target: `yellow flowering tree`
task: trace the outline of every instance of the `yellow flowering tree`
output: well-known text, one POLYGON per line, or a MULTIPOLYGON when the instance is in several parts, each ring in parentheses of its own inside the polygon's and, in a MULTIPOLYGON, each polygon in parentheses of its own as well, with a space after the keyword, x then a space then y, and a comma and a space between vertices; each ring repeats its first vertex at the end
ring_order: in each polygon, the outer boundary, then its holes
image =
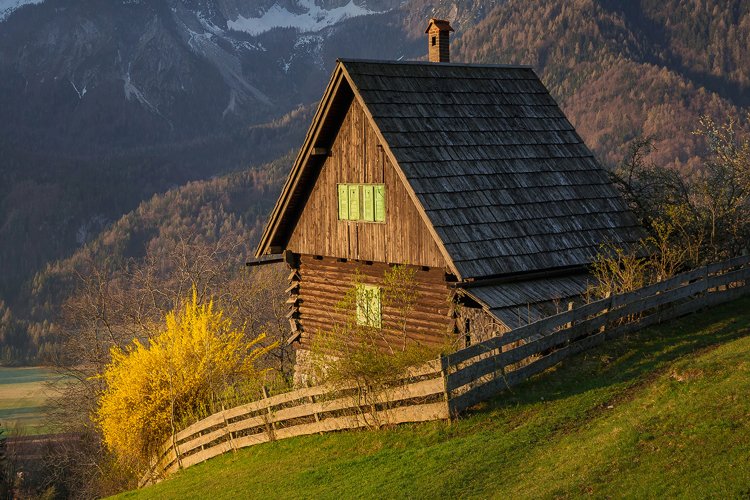
POLYGON ((106 446, 119 457, 129 462, 148 459, 154 450, 178 430, 178 425, 206 408, 237 385, 260 380, 263 372, 256 367, 256 361, 276 345, 261 347, 265 334, 247 340, 242 328, 236 329, 211 302, 199 304, 195 290, 192 298, 182 310, 167 313, 164 328, 147 345, 135 339, 132 345, 124 350, 112 348, 111 360, 101 376, 105 384, 94 418, 100 427, 106 446))

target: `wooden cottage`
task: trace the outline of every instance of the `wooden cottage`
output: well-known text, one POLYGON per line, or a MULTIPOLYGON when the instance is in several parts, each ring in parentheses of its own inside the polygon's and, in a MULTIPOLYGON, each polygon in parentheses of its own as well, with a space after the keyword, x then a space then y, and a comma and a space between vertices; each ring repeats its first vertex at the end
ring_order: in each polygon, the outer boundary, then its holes
MULTIPOLYGON (((331 327, 330 311, 352 285, 356 273, 376 292, 386 269, 397 264, 414 268, 420 300, 408 319, 407 334, 414 342, 443 343, 447 334, 466 344, 503 332, 560 310, 587 289, 587 268, 602 244, 629 244, 640 237, 639 228, 607 176, 533 70, 525 66, 451 64, 447 62, 449 23, 432 20, 427 30, 430 62, 338 61, 303 144, 260 241, 256 257, 283 253, 290 268, 290 320, 301 370, 314 333, 331 327)), ((398 334, 389 310, 376 305, 377 323, 384 336, 398 334)))

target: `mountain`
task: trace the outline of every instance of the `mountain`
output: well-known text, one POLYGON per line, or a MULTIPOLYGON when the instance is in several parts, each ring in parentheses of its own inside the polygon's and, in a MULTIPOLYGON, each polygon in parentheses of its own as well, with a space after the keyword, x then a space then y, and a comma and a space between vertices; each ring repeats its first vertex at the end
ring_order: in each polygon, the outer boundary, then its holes
POLYGON ((0 296, 12 301, 25 281, 47 262, 65 256, 142 201, 173 186, 269 162, 300 143, 309 117, 305 112, 318 97, 337 55, 398 58, 418 55, 417 43, 404 34, 394 0, 333 2, 318 5, 308 0, 281 2, 241 0, 156 0, 144 1, 48 0, 40 2, 11 1, 0 4, 0 119, 0 241, 9 242, 0 248, 0 296))
MULTIPOLYGON (((657 149, 652 159, 687 171, 701 165, 705 145, 693 134, 703 113, 723 121, 729 116, 746 116, 750 102, 750 4, 741 0, 636 0, 625 3, 612 0, 467 1, 385 0, 109 0, 0 0, 0 278, 0 314, 12 310, 15 340, 23 337, 22 329, 51 331, 57 307, 70 292, 70 271, 81 255, 138 258, 138 245, 146 245, 160 226, 169 227, 176 214, 166 210, 145 210, 149 203, 180 206, 182 224, 200 227, 198 216, 205 206, 222 206, 221 185, 256 208, 253 217, 242 216, 250 236, 271 205, 281 177, 266 176, 263 190, 225 180, 262 169, 269 162, 298 147, 337 57, 425 59, 426 51, 423 29, 429 16, 448 18, 455 29, 452 60, 479 63, 521 63, 533 66, 596 155, 608 166, 620 162, 632 138, 655 134, 657 149), (180 186, 198 187, 212 185, 203 197, 187 196, 180 186), (107 246, 114 236, 129 244, 107 246), (147 219, 134 215, 144 210, 150 214, 147 219)), ((26 343, 33 354, 37 340, 26 343)))
POLYGON ((1 125, 7 142, 36 145, 39 150, 91 154, 177 142, 234 130, 238 126, 267 122, 317 98, 333 62, 331 54, 370 57, 412 57, 418 54, 413 43, 408 43, 397 20, 395 0, 377 0, 361 5, 341 0, 318 6, 311 0, 281 2, 240 0, 214 1, 203 0, 101 1, 91 0, 48 0, 14 10, 0 27, 0 61, 4 91, 0 100, 7 118, 1 125), (368 43, 374 24, 382 37, 378 46, 368 43))

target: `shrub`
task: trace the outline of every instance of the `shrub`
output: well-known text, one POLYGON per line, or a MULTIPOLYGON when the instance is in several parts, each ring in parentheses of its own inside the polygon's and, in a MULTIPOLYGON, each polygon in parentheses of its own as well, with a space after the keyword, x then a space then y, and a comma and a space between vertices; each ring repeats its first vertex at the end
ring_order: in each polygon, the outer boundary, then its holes
POLYGON ((263 372, 255 367, 257 360, 275 346, 259 347, 264 335, 249 339, 216 309, 212 301, 200 305, 194 289, 192 298, 182 310, 167 313, 164 328, 147 345, 137 339, 126 349, 112 348, 110 362, 101 375, 105 383, 105 389, 100 398, 94 419, 101 429, 105 445, 122 460, 138 463, 149 459, 155 449, 178 430, 179 424, 209 406, 236 385, 260 380, 263 372))

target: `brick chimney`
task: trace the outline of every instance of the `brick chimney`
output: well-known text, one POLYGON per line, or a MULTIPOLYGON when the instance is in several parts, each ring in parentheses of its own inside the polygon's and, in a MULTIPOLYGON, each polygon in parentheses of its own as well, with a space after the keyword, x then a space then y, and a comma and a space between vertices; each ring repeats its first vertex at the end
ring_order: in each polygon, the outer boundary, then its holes
POLYGON ((425 32, 428 36, 428 53, 430 62, 450 62, 450 50, 449 33, 453 30, 448 21, 432 18, 429 22, 428 26, 425 32))

